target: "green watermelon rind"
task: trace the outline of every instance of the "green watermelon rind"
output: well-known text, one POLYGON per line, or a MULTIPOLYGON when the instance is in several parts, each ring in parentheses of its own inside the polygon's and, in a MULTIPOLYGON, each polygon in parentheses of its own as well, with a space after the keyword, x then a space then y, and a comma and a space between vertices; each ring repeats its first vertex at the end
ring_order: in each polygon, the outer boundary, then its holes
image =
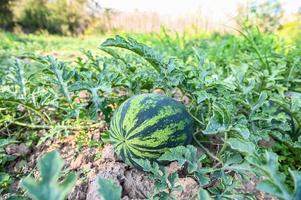
POLYGON ((155 160, 169 149, 181 145, 187 145, 191 143, 193 130, 193 121, 183 104, 169 97, 155 94, 143 94, 133 96, 123 103, 121 105, 115 112, 111 121, 110 130, 110 140, 114 147, 116 153, 128 164, 134 166, 138 166, 134 159, 141 159, 155 160))

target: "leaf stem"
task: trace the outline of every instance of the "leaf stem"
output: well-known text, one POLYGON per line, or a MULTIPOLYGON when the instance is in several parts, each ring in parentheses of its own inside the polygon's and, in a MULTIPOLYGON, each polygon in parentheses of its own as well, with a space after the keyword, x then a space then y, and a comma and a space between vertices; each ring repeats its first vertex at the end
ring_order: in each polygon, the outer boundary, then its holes
POLYGON ((34 129, 48 129, 59 128, 72 130, 85 129, 99 127, 103 125, 103 122, 98 123, 89 125, 77 126, 73 126, 59 125, 51 126, 47 125, 43 125, 29 124, 16 121, 11 121, 10 123, 20 126, 21 126, 34 129))
POLYGON ((217 156, 220 157, 223 152, 224 152, 227 147, 227 145, 226 141, 228 138, 228 134, 229 133, 225 132, 224 137, 224 141, 223 145, 221 149, 218 153, 217 156))
POLYGON ((219 164, 222 164, 222 162, 219 158, 214 155, 205 147, 198 141, 195 135, 201 132, 199 131, 197 132, 194 134, 193 133, 193 138, 194 140, 203 151, 210 157, 214 160, 218 161, 219 164))
POLYGON ((295 114, 297 113, 291 112, 291 111, 285 104, 275 99, 272 99, 270 100, 276 103, 281 107, 283 108, 285 112, 291 114, 291 115, 296 122, 299 127, 301 127, 301 119, 295 114))
POLYGON ((35 113, 43 119, 43 121, 48 122, 49 124, 50 120, 47 119, 43 114, 43 113, 38 110, 39 109, 34 108, 34 106, 24 103, 23 102, 19 100, 9 99, 0 98, 0 103, 1 101, 3 102, 7 102, 16 104, 20 104, 29 110, 35 113))
POLYGON ((204 123, 202 122, 190 112, 188 112, 193 119, 199 123, 199 124, 204 125, 204 123))

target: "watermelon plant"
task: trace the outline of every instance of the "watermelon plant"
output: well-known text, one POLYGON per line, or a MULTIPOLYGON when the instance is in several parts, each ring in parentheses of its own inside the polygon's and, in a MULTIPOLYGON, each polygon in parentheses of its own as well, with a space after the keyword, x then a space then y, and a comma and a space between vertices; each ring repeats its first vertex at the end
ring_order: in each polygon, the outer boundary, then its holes
MULTIPOLYGON (((102 43, 99 51, 85 51, 73 61, 63 61, 52 56, 28 55, 11 48, 25 45, 6 45, 0 52, 6 52, 0 61, 0 155, 2 159, 0 165, 0 195, 11 195, 10 184, 29 174, 7 170, 17 162, 28 159, 28 155, 16 156, 10 151, 14 144, 24 143, 31 148, 52 140, 57 141, 69 135, 81 133, 75 142, 79 150, 84 146, 94 146, 101 147, 102 143, 113 142, 116 151, 128 163, 148 171, 155 183, 154 198, 163 195, 169 198, 174 198, 173 191, 180 190, 175 183, 178 179, 189 176, 199 183, 198 199, 254 199, 253 194, 248 191, 241 191, 246 181, 254 177, 257 188, 282 200, 299 200, 300 196, 301 102, 300 42, 296 41, 288 46, 274 34, 264 34, 255 29, 245 29, 238 35, 172 35, 166 29, 162 35, 131 36, 135 38, 117 36, 102 43), (166 168, 162 164, 176 161, 184 170, 171 175, 166 174, 166 168), (89 136, 91 128, 99 129, 103 133, 100 137, 89 136), (154 92, 164 94, 155 96, 154 92)), ((62 189, 59 184, 63 178, 47 180, 52 183, 31 180, 36 189, 48 185, 66 196, 70 188, 62 189)), ((120 189, 110 182, 99 181, 103 188, 112 186, 119 199, 120 189)), ((17 196, 25 196, 23 190, 16 190, 17 196)))

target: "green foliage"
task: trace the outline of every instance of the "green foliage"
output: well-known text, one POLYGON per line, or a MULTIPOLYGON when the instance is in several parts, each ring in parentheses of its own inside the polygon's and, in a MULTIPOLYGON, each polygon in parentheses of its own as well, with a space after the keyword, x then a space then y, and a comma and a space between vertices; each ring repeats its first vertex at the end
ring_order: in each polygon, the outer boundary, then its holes
POLYGON ((4 190, 5 189, 10 185, 12 181, 10 175, 8 173, 0 172, 0 184, 1 188, 0 191, 1 194, 4 190))
POLYGON ((185 165, 187 168, 187 173, 195 177, 198 181, 201 186, 206 185, 209 183, 209 179, 206 175, 206 170, 204 170, 201 166, 201 162, 204 158, 205 159, 204 155, 198 157, 197 153, 197 149, 193 146, 191 145, 186 146, 188 147, 181 146, 171 149, 162 155, 158 160, 161 161, 177 161, 178 164, 183 167, 185 165))
POLYGON ((7 155, 4 149, 7 145, 16 143, 17 141, 14 139, 9 138, 5 138, 1 139, 0 137, 0 166, 4 166, 7 162, 12 161, 15 159, 15 156, 9 155, 7 155))
POLYGON ((279 168, 278 157, 275 153, 267 151, 261 155, 256 156, 253 154, 251 154, 246 158, 251 165, 255 167, 254 172, 258 175, 265 177, 265 179, 258 184, 257 187, 260 190, 269 193, 274 196, 280 199, 288 200, 292 200, 300 198, 299 193, 300 195, 300 187, 301 175, 300 171, 295 171, 289 170, 290 173, 294 181, 295 187, 294 185, 295 190, 292 194, 291 190, 286 186, 285 181, 286 177, 283 173, 279 172, 279 168))
POLYGON ((21 185, 27 192, 30 197, 36 200, 61 200, 65 199, 68 194, 72 189, 75 183, 76 179, 76 175, 72 173, 67 176, 62 182, 57 182, 60 177, 60 173, 62 168, 64 164, 57 151, 52 152, 48 153, 38 160, 38 166, 41 176, 41 180, 37 181, 31 177, 27 177, 22 180, 21 185))
POLYGON ((212 200, 212 199, 209 195, 209 194, 206 190, 202 189, 200 189, 198 195, 198 199, 201 200, 212 200))
MULTIPOLYGON (((180 166, 182 166, 186 163, 187 163, 187 167, 188 173, 192 173, 196 171, 198 168, 199 167, 198 164, 200 160, 201 159, 197 159, 197 155, 196 148, 191 145, 188 145, 186 149, 184 146, 179 146, 175 148, 171 149, 163 154, 158 160, 161 161, 177 161, 180 166)), ((203 159, 203 157, 200 158, 203 159)))
POLYGON ((253 2, 253 4, 251 7, 250 18, 256 21, 254 23, 264 31, 267 31, 271 32, 276 30, 281 26, 280 21, 282 17, 284 12, 280 1, 279 0, 275 0, 269 1, 268 0, 261 3, 253 2))
POLYGON ((78 0, 74 1, 60 0, 49 1, 43 0, 20 0, 15 6, 14 10, 14 14, 16 19, 16 23, 20 25, 25 32, 35 32, 44 30, 48 32, 53 34, 76 35, 83 33, 86 26, 89 20, 89 14, 83 9, 86 5, 87 1, 85 0, 78 0))
POLYGON ((134 159, 135 162, 139 165, 140 165, 143 170, 150 173, 149 179, 150 178, 154 183, 154 187, 155 186, 153 194, 149 194, 150 198, 156 200, 162 199, 165 200, 171 199, 175 200, 176 199, 174 194, 173 193, 173 192, 178 191, 182 191, 182 186, 176 184, 179 178, 179 176, 177 172, 169 173, 168 172, 166 167, 161 166, 157 163, 156 162, 152 163, 148 160, 138 159, 134 159))
POLYGON ((120 200, 121 198, 121 194, 122 188, 112 181, 113 180, 103 178, 99 178, 98 181, 99 188, 98 191, 101 196, 104 200, 120 200))
MULTIPOLYGON (((198 118, 201 124, 207 124, 203 129, 202 133, 206 135, 214 135, 223 134, 225 138, 223 147, 218 154, 223 159, 224 167, 213 170, 222 183, 221 187, 213 189, 211 192, 217 196, 230 196, 234 197, 233 193, 228 193, 229 189, 233 190, 239 186, 231 177, 222 175, 226 171, 230 168, 238 173, 241 173, 250 169, 246 163, 241 163, 241 159, 235 160, 226 160, 232 157, 227 155, 232 153, 224 152, 228 145, 232 149, 245 155, 255 153, 256 148, 258 148, 256 144, 259 140, 279 134, 288 133, 294 132, 293 126, 289 124, 289 115, 286 116, 278 114, 281 108, 276 104, 268 103, 277 101, 285 102, 291 100, 285 96, 283 92, 287 86, 283 84, 280 74, 287 73, 283 70, 273 70, 280 65, 271 64, 269 59, 265 56, 270 53, 264 48, 259 51, 258 44, 254 39, 257 33, 252 33, 248 31, 242 34, 248 44, 255 50, 254 57, 258 59, 258 65, 266 69, 263 74, 254 75, 257 73, 256 66, 245 68, 244 65, 240 66, 230 66, 230 73, 216 67, 215 72, 219 74, 219 78, 216 80, 212 74, 212 67, 206 74, 205 80, 198 82, 193 80, 194 76, 190 77, 190 82, 179 82, 178 88, 189 94, 189 91, 201 89, 202 93, 197 93, 197 102, 203 106, 203 112, 196 112, 198 105, 191 107, 192 113, 201 114, 198 118), (281 119, 282 124, 277 131, 274 127, 281 119), (246 80, 245 77, 251 74, 254 79, 246 80), (239 67, 243 67, 243 73, 238 73, 239 67), (242 138, 238 137, 236 133, 240 134, 242 138), (242 107, 236 107, 238 103, 242 107), (267 80, 262 78, 267 76, 267 80), (285 117, 284 121, 280 118, 285 117), (258 133, 267 133, 261 135, 258 133), (273 98, 268 97, 273 95, 273 98), (256 85, 260 87, 253 87, 256 85), (201 94, 203 97, 198 96, 201 94)), ((125 48, 134 52, 146 59, 155 68, 161 66, 161 71, 164 66, 162 58, 157 58, 157 54, 144 45, 138 45, 130 38, 130 42, 120 37, 118 37, 113 40, 110 39, 103 43, 105 47, 109 46, 125 48), (147 51, 142 51, 147 48, 147 51)), ((198 78, 197 73, 204 71, 209 63, 201 63, 202 71, 198 72, 192 67, 186 66, 186 71, 175 65, 172 70, 176 72, 180 69, 183 80, 187 80, 189 76, 186 72, 187 68, 193 71, 198 78)), ((177 160, 182 164, 184 161, 181 153, 182 149, 178 149, 173 153, 165 155, 167 160, 177 160)), ((192 166, 190 161, 186 159, 190 171, 197 167, 192 166)), ((290 107, 285 110, 291 114, 292 110, 290 107)), ((174 74, 168 73, 169 78, 174 74)), ((294 117, 293 122, 299 120, 294 117)), ((294 88, 288 88, 289 91, 294 88)), ((194 100, 193 96, 190 97, 194 100)))
MULTIPOLYGON (((16 158, 16 157, 12 155, 8 155, 5 151, 5 148, 7 145, 16 143, 18 142, 14 139, 7 138, 1 139, 0 137, 0 170, 6 164, 15 160, 16 158)), ((9 173, 0 171, 0 195, 4 190, 8 189, 13 180, 13 176, 12 178, 9 173)))
POLYGON ((8 30, 11 29, 14 24, 13 19, 13 12, 11 8, 11 5, 14 0, 2 0, 0 4, 0 28, 8 30))
POLYGON ((137 54, 142 57, 146 60, 160 73, 160 69, 164 66, 163 58, 159 53, 155 51, 151 48, 141 43, 139 43, 135 40, 131 38, 126 39, 122 37, 118 36, 117 36, 113 39, 108 39, 100 45, 103 47, 117 47, 126 49, 131 51, 137 54))
MULTIPOLYGON (((154 198, 160 195, 170 198, 178 177, 189 176, 197 180, 202 188, 199 195, 219 199, 252 199, 251 194, 241 192, 241 184, 253 174, 259 179, 264 179, 257 187, 276 196, 280 199, 295 199, 299 197, 301 130, 300 66, 300 41, 294 41, 288 46, 275 35, 263 33, 251 28, 242 31, 240 36, 228 35, 186 36, 166 34, 147 36, 130 35, 133 39, 119 36, 109 39, 102 44, 101 48, 107 55, 86 50, 76 59, 70 58, 66 61, 52 57, 40 56, 36 51, 40 49, 44 52, 52 51, 51 44, 60 50, 55 39, 50 43, 36 36, 16 36, 8 33, 0 45, 2 54, 0 64, 0 125, 1 139, 12 139, 22 142, 32 141, 33 145, 44 142, 47 138, 58 137, 77 131, 86 131, 91 127, 98 127, 97 119, 109 122, 115 109, 131 95, 158 91, 184 102, 195 122, 194 145, 200 147, 201 155, 191 146, 171 149, 160 158, 160 164, 175 160, 183 169, 180 174, 167 174, 163 166, 145 161, 142 165, 152 176, 156 183, 154 198), (154 49, 139 41, 146 40, 154 49), (35 134, 42 129, 46 134, 35 134), (117 49, 127 49, 136 54, 117 49), (15 54, 18 58, 10 56, 15 54)), ((77 46, 76 40, 63 38, 62 45, 72 49, 72 43, 77 46)), ((10 181, 4 173, 3 185, 7 186, 10 181)), ((83 47, 94 46, 93 42, 87 43, 83 39, 83 47)), ((6 172, 6 164, 0 167, 2 172, 6 172)), ((8 157, 1 146, 1 155, 8 157)), ((104 142, 107 138, 105 134, 101 136, 104 142)), ((5 158, 5 163, 11 161, 5 158)))

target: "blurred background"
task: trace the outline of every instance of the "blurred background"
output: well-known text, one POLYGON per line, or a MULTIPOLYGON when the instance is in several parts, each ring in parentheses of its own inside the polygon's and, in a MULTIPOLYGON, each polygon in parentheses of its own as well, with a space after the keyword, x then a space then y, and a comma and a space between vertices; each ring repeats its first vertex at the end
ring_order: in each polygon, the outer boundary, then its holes
POLYGON ((204 0, 153 0, 149 1, 143 0, 0 0, 0 28, 4 30, 19 33, 54 34, 72 36, 100 34, 122 32, 140 33, 159 32, 163 27, 169 30, 180 32, 188 30, 192 31, 215 32, 235 32, 235 30, 246 26, 257 25, 262 31, 271 32, 282 29, 295 30, 300 30, 301 12, 301 1, 295 0, 256 0, 233 0, 229 1, 219 0, 212 0, 208 1, 204 0))

